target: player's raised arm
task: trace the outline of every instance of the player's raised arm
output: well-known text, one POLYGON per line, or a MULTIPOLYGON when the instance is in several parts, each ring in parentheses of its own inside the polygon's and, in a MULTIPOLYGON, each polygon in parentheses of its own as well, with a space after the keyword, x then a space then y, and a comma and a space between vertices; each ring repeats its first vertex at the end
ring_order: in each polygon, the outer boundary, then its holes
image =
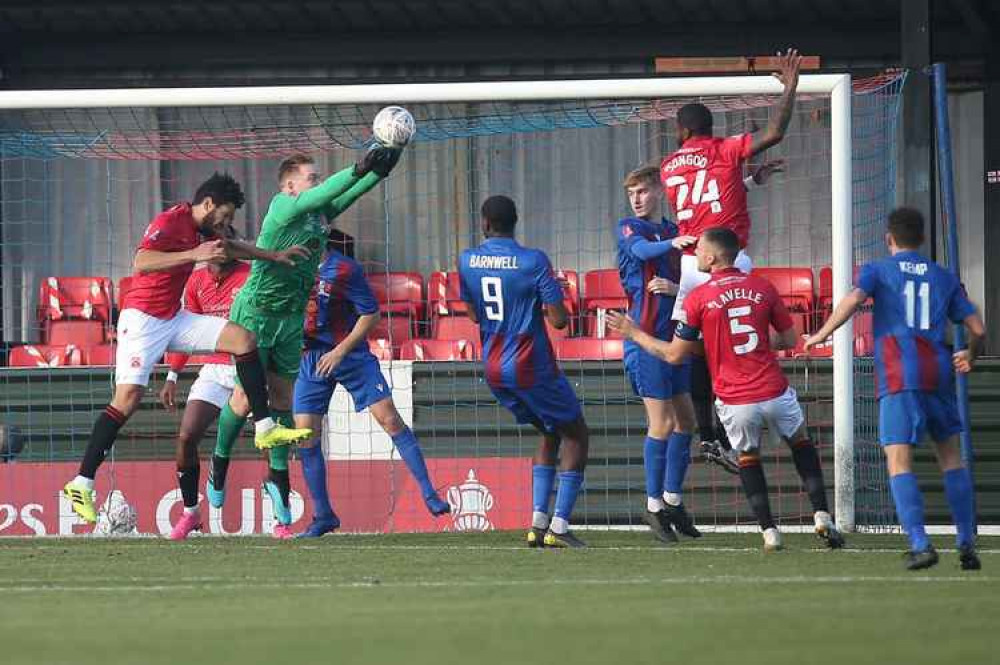
POLYGON ((402 152, 402 148, 391 148, 376 144, 353 166, 339 171, 314 187, 302 192, 293 198, 288 214, 293 218, 303 214, 324 209, 336 199, 346 193, 361 180, 370 174, 378 178, 385 178, 397 164, 402 152))
POLYGON ((802 58, 796 49, 788 49, 783 55, 779 51, 780 60, 779 71, 773 75, 784 85, 784 91, 778 106, 777 114, 772 117, 764 133, 758 137, 754 138, 749 151, 751 156, 758 154, 782 141, 791 119, 795 98, 802 58))
POLYGON ((323 214, 331 221, 335 219, 358 199, 373 188, 385 178, 374 171, 364 175, 364 176, 353 185, 345 192, 331 201, 323 210, 323 214))

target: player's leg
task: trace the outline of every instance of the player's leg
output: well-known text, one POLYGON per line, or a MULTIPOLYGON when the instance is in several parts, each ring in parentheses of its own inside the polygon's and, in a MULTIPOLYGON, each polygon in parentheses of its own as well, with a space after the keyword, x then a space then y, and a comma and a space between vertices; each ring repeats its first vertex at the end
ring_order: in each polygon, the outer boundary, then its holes
POLYGON ((664 487, 667 465, 668 438, 675 428, 673 405, 670 399, 672 375, 668 376, 670 365, 646 353, 634 343, 625 342, 624 367, 634 393, 642 399, 646 417, 647 427, 643 448, 643 459, 646 493, 646 505, 642 515, 644 521, 658 540, 665 543, 677 542, 677 537, 665 512, 664 487))
POLYGON ((957 399, 954 393, 943 395, 925 393, 920 395, 925 407, 930 435, 935 442, 935 453, 942 474, 946 496, 956 529, 956 545, 959 551, 960 563, 963 570, 980 570, 981 562, 976 551, 976 537, 974 485, 971 473, 963 461, 959 436, 962 430, 962 423, 958 412, 957 399))
MULTIPOLYGON (((585 543, 575 536, 570 529, 570 521, 579 492, 582 487, 589 448, 589 429, 581 413, 570 423, 546 425, 555 429, 560 438, 559 447, 560 463, 558 477, 559 482, 555 498, 553 514, 544 542, 547 547, 576 548, 586 547, 585 543)), ((572 394, 572 390, 567 383, 565 390, 572 394)))
POLYGON ((327 412, 336 383, 335 377, 321 377, 316 375, 315 367, 323 353, 323 349, 310 349, 303 353, 294 387, 293 408, 296 427, 310 428, 314 435, 299 446, 298 453, 303 473, 313 506, 313 518, 309 526, 299 537, 312 538, 332 532, 340 527, 340 522, 331 505, 328 492, 326 463, 321 446, 323 417, 327 412))
POLYGON ((94 485, 97 472, 114 443, 121 428, 139 405, 154 364, 165 352, 173 331, 174 322, 160 320, 133 309, 127 309, 119 316, 115 376, 116 385, 112 399, 95 421, 77 476, 63 487, 63 494, 70 501, 74 511, 86 522, 93 523, 98 519, 94 502, 94 485))
POLYGON ((390 395, 369 406, 370 413, 386 433, 390 436, 397 451, 420 488, 421 494, 428 511, 435 517, 451 512, 449 504, 440 498, 432 483, 423 454, 416 436, 401 418, 390 395))
POLYGON ((223 405, 218 419, 216 444, 213 452, 208 480, 206 484, 206 494, 210 504, 217 508, 222 508, 225 498, 225 486, 232 448, 239 437, 243 429, 250 410, 246 395, 238 385, 236 385, 229 400, 223 405))
MULTIPOLYGON (((182 517, 170 532, 170 540, 184 540, 192 530, 201 530, 201 518, 198 506, 199 496, 200 466, 198 452, 198 446, 208 428, 218 416, 220 409, 216 404, 193 398, 190 393, 185 407, 176 443, 176 465, 180 490, 184 507, 182 517)), ((228 391, 223 390, 222 404, 228 396, 228 391)))
POLYGON ((541 438, 533 458, 532 477, 532 527, 526 536, 529 547, 537 548, 544 546, 544 538, 551 522, 550 502, 555 484, 558 455, 561 439, 557 433, 547 431, 541 421, 535 421, 534 426, 539 433, 541 438))
POLYGON ((912 571, 933 566, 938 562, 938 556, 925 533, 924 506, 916 475, 912 471, 913 448, 924 437, 925 421, 921 403, 914 391, 904 391, 883 396, 879 400, 879 436, 886 458, 890 482, 890 487, 898 517, 910 543, 910 549, 907 554, 906 567, 912 571))
MULTIPOLYGON (((291 491, 289 465, 290 447, 283 445, 268 449, 268 475, 263 484, 263 489, 271 498, 277 524, 274 530, 274 535, 279 538, 289 538, 294 535, 290 528, 292 518, 290 500, 291 491)), ((295 369, 290 371, 287 363, 277 366, 275 372, 268 372, 270 390, 269 394, 273 418, 277 423, 291 431, 305 431, 294 428, 291 411, 291 403, 295 377, 298 371, 297 356, 295 369)), ((309 430, 308 439, 314 433, 309 430)))
POLYGON ((671 401, 674 412, 674 426, 667 442, 667 459, 664 482, 664 491, 665 515, 677 532, 692 538, 696 538, 701 536, 683 502, 682 491, 690 461, 690 448, 694 423, 694 409, 690 396, 690 367, 687 362, 682 365, 671 365, 672 381, 672 394, 671 401))
POLYGON ((718 413, 732 445, 739 455, 740 478, 744 493, 762 532, 764 540, 764 550, 768 552, 782 549, 782 540, 771 511, 766 477, 761 463, 760 452, 761 433, 764 420, 759 404, 729 405, 717 400, 716 404, 718 413))
POLYGON ((725 471, 735 475, 739 474, 738 454, 733 451, 724 429, 719 422, 715 409, 715 397, 712 390, 711 379, 705 359, 699 355, 691 358, 691 396, 698 428, 702 456, 708 461, 718 465, 725 471))

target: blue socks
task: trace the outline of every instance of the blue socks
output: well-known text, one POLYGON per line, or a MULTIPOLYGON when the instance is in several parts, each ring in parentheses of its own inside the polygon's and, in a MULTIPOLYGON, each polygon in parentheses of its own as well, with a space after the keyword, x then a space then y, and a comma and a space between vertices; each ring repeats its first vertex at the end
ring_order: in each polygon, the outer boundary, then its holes
POLYGON ((435 496, 436 492, 430 480, 426 464, 417 440, 411 429, 407 426, 398 434, 391 437, 396 448, 408 469, 420 486, 422 495, 425 499, 431 496, 435 496))
POLYGON ((532 480, 533 512, 540 513, 549 514, 549 503, 555 480, 556 470, 554 466, 539 465, 535 464, 532 470, 532 480))
POLYGON ((898 516, 904 530, 909 538, 912 551, 916 552, 923 551, 929 548, 930 544, 925 530, 923 502, 915 474, 911 472, 890 476, 890 485, 898 516))
POLYGON ((558 473, 559 481, 559 485, 556 496, 554 514, 556 518, 559 518, 568 522, 573 510, 578 494, 583 482, 584 476, 583 472, 577 471, 563 471, 558 473))
POLYGON ((974 493, 971 475, 967 467, 949 470, 943 474, 944 486, 947 499, 956 528, 956 546, 974 545, 975 533, 974 493))
POLYGON ((328 495, 326 469, 326 461, 323 456, 322 447, 318 444, 310 448, 303 447, 298 449, 298 453, 302 466, 303 473, 313 502, 313 514, 315 519, 329 519, 333 517, 333 512, 328 495))
POLYGON ((666 463, 667 440, 657 439, 647 436, 644 445, 644 463, 647 497, 659 499, 663 494, 666 463))
POLYGON ((693 434, 684 434, 673 432, 667 440, 666 453, 666 466, 663 487, 664 491, 673 494, 680 494, 690 461, 690 446, 693 434))

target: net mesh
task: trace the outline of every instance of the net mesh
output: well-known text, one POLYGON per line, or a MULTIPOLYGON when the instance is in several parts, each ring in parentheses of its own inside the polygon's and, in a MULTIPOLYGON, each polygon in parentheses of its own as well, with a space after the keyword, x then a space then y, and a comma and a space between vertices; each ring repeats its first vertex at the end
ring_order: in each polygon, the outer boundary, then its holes
MULTIPOLYGON (((436 484, 452 505, 452 517, 434 522, 427 517, 414 486, 387 438, 366 412, 357 414, 343 391, 334 395, 324 437, 334 502, 349 530, 521 528, 530 517, 530 462, 538 436, 517 426, 486 389, 478 356, 478 335, 456 311, 447 276, 462 250, 481 242, 477 211, 483 199, 498 192, 512 196, 520 210, 519 242, 546 250, 555 266, 575 287, 569 338, 555 340, 562 366, 582 401, 592 435, 587 482, 573 521, 593 526, 638 526, 645 496, 642 468, 643 410, 622 370, 620 343, 603 327, 605 277, 617 278, 615 222, 630 212, 620 184, 628 170, 658 161, 675 147, 672 116, 687 99, 409 105, 419 131, 393 176, 340 215, 335 226, 374 282, 405 285, 383 302, 383 320, 372 342, 402 415, 418 436, 436 484)), ((354 162, 367 142, 377 106, 333 106, 29 110, 0 113, 0 213, 2 217, 2 322, 9 366, 0 370, 4 443, 0 487, 17 512, 34 503, 46 533, 84 532, 56 492, 74 473, 94 419, 111 394, 114 313, 51 317, 47 279, 54 276, 68 313, 67 277, 108 278, 113 309, 145 226, 160 211, 191 196, 199 183, 216 171, 229 171, 241 182, 248 199, 235 224, 244 237, 255 238, 273 193, 278 162, 293 151, 305 151, 317 158, 319 171, 330 173, 354 162)), ((831 257, 830 116, 828 97, 800 97, 789 134, 765 159, 785 159, 785 173, 749 194, 752 229, 749 252, 758 267, 807 269, 809 290, 788 294, 800 332, 811 330, 830 305, 822 274, 831 257)), ((138 507, 140 531, 165 531, 180 509, 171 460, 180 416, 162 409, 155 398, 164 374, 159 371, 98 479, 99 504, 117 487, 138 507)), ((894 74, 854 83, 853 122, 855 255, 859 262, 875 255, 880 223, 895 197, 896 121, 903 76, 894 74)), ((893 518, 875 442, 870 358, 858 358, 855 394, 859 525, 889 524, 893 518)), ((211 531, 223 533, 268 531, 271 509, 257 487, 265 467, 246 436, 238 445, 227 507, 211 514, 211 531)), ((832 486, 832 376, 829 358, 783 359, 826 463, 828 485, 832 486)), ((689 475, 686 503, 703 526, 752 523, 736 479, 711 465, 695 463, 689 475)), ((764 445, 774 510, 785 524, 811 521, 811 512, 786 450, 773 440, 764 445)), ((716 113, 716 133, 728 135, 763 129, 776 99, 768 96, 702 98, 716 113)), ((18 517, 0 533, 40 531, 18 517)), ((182 398, 198 371, 192 366, 181 378, 182 398)), ((293 513, 310 515, 305 501, 297 496, 293 513)), ((201 445, 203 457, 212 448, 214 428, 201 445)), ((295 489, 305 494, 302 478, 292 475, 295 489)))

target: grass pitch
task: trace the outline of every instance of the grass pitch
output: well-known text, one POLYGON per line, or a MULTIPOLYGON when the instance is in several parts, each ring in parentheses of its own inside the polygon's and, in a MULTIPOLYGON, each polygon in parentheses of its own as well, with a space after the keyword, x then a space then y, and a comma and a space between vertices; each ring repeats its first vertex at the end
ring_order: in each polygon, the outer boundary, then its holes
POLYGON ((522 548, 522 534, 357 536, 329 536, 318 541, 281 542, 258 538, 198 538, 180 544, 150 539, 3 540, 0 544, 0 661, 7 665, 38 664, 319 663, 455 664, 552 663, 812 664, 819 663, 988 663, 1000 659, 1000 538, 981 538, 982 572, 961 572, 950 539, 937 539, 942 563, 932 570, 913 574, 901 569, 901 536, 852 536, 848 550, 828 552, 811 536, 786 535, 787 551, 764 556, 758 535, 711 535, 670 547, 655 546, 645 533, 581 532, 593 547, 584 551, 539 551, 522 548))

